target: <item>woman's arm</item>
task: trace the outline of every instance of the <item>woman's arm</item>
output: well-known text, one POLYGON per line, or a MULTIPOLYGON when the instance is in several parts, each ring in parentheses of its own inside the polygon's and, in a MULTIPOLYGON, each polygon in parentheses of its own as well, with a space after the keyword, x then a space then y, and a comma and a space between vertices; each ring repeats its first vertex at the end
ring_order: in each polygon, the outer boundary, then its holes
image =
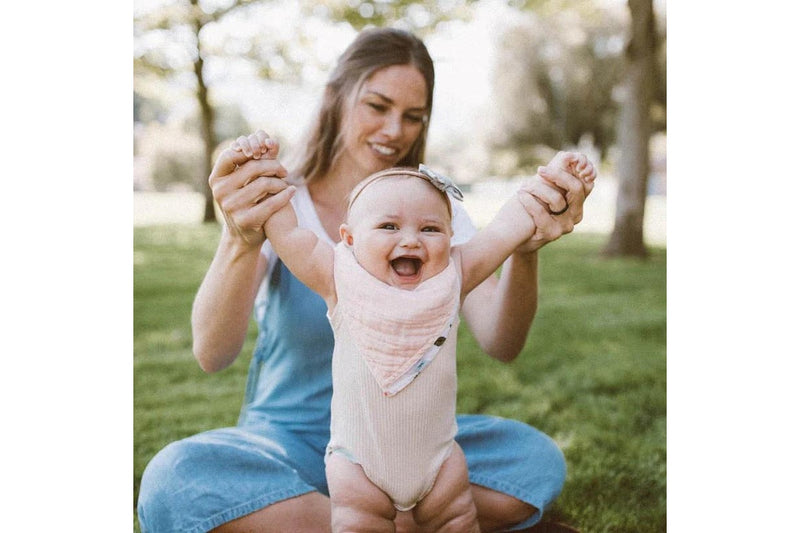
POLYGON ((192 310, 193 353, 204 372, 215 372, 229 366, 238 355, 245 340, 257 288, 266 271, 266 259, 259 253, 265 238, 263 226, 267 219, 289 202, 291 192, 286 192, 286 184, 282 179, 287 173, 276 159, 252 160, 243 153, 228 149, 220 155, 209 179, 209 184, 225 218, 225 227, 213 260, 196 295, 192 310))
POLYGON ((538 280, 537 275, 538 259, 537 252, 515 252, 504 264, 500 277, 491 276, 469 293, 462 306, 462 314, 482 349, 491 356, 501 361, 508 362, 516 358, 524 345, 528 331, 537 309, 538 280))
POLYGON ((536 223, 536 231, 531 239, 519 247, 504 264, 500 277, 490 276, 467 296, 462 307, 463 316, 483 350, 496 359, 507 362, 513 360, 523 348, 538 305, 538 249, 572 230, 583 217, 583 203, 592 189, 596 173, 593 166, 580 154, 561 152, 539 173, 547 182, 558 189, 560 200, 550 193, 542 194, 541 181, 537 180, 524 186, 531 194, 518 196, 536 223), (568 208, 563 214, 553 215, 565 207, 564 199, 568 208), (540 198, 544 198, 544 203, 536 200, 534 193, 540 198))
POLYGON ((218 246, 216 253, 196 295, 192 310, 193 352, 201 368, 210 373, 224 369, 232 363, 238 355, 244 343, 258 286, 266 271, 267 263, 259 247, 243 246, 225 230, 218 246))

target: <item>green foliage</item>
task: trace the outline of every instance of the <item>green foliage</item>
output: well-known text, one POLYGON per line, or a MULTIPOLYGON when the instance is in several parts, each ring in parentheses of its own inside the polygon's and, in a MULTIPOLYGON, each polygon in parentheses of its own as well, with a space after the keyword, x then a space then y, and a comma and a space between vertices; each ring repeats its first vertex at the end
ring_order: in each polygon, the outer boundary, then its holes
POLYGON ((154 155, 151 176, 152 183, 155 190, 162 192, 174 189, 176 185, 182 184, 191 190, 202 191, 201 186, 204 185, 202 178, 203 173, 202 152, 189 146, 170 149, 159 149, 154 155))
POLYGON ((621 21, 611 19, 593 21, 584 19, 576 14, 557 13, 549 16, 530 17, 527 23, 509 29, 504 39, 499 58, 502 67, 497 69, 494 87, 500 103, 500 118, 495 146, 515 148, 543 144, 557 149, 569 144, 577 145, 582 135, 589 134, 603 153, 613 144, 617 105, 612 96, 612 91, 622 78, 624 65, 621 55, 624 39, 624 27, 621 21))
MULTIPOLYGON (((215 107, 215 111, 214 132, 217 139, 234 139, 240 135, 252 131, 253 127, 250 125, 238 106, 234 104, 223 104, 215 107)), ((184 124, 184 128, 187 133, 199 131, 200 125, 200 120, 198 116, 193 116, 184 124)))
MULTIPOLYGON (((459 333, 459 412, 485 413, 518 419, 542 429, 559 443, 569 464, 566 487, 548 514, 588 532, 645 533, 666 530, 666 250, 653 249, 648 261, 598 258, 604 237, 573 233, 540 251, 541 304, 527 344, 515 363, 503 364, 484 356, 466 327, 459 333)), ((166 226, 134 229, 134 495, 136 499, 142 472, 149 459, 169 442, 206 430, 235 424, 243 396, 247 367, 255 342, 255 329, 252 325, 242 355, 229 369, 213 375, 203 375, 191 354, 190 312, 194 294, 211 260, 220 232, 218 225, 166 226)))
POLYGON ((357 30, 369 27, 399 26, 422 35, 430 32, 441 22, 469 18, 469 4, 474 4, 476 0, 430 0, 421 2, 408 0, 391 1, 381 0, 330 0, 326 2, 304 2, 306 12, 324 16, 336 21, 345 21, 357 30))
MULTIPOLYGON (((138 163, 148 176, 147 187, 159 191, 166 191, 181 188, 202 192, 207 185, 207 177, 203 164, 204 157, 202 142, 196 133, 200 128, 200 117, 192 115, 182 123, 162 123, 151 121, 139 124, 134 140, 135 153, 142 157, 138 163)), ((218 109, 217 118, 214 122, 216 138, 229 141, 241 134, 253 130, 237 106, 223 105, 218 109)), ((157 112, 160 108, 156 106, 157 101, 141 98, 140 114, 157 112)), ((134 93, 135 115, 136 111, 137 93, 134 93)))
MULTIPOLYGON (((576 146, 584 135, 591 140, 605 158, 608 150, 616 141, 621 86, 625 75, 625 53, 629 31, 629 15, 623 6, 602 8, 595 2, 569 2, 565 0, 541 0, 533 2, 517 2, 517 7, 530 9, 521 23, 509 28, 503 37, 494 78, 494 91, 499 105, 493 148, 501 154, 511 152, 517 157, 516 166, 520 170, 529 172, 543 162, 535 156, 535 146, 544 145, 557 150, 567 146, 576 146)), ((657 34, 659 57, 653 77, 656 91, 652 112, 656 131, 666 130, 666 39, 664 34, 657 34)))
POLYGON ((134 123, 144 123, 158 121, 163 122, 167 110, 163 103, 155 99, 143 95, 134 90, 133 99, 133 115, 134 123))

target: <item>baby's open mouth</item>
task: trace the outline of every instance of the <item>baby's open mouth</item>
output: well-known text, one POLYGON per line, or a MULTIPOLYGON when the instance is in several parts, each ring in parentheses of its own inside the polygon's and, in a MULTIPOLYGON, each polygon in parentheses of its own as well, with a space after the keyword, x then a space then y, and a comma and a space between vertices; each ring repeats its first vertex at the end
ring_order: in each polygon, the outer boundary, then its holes
POLYGON ((419 258, 405 257, 400 257, 391 261, 390 263, 395 272, 401 276, 413 276, 417 274, 421 268, 422 262, 419 258))

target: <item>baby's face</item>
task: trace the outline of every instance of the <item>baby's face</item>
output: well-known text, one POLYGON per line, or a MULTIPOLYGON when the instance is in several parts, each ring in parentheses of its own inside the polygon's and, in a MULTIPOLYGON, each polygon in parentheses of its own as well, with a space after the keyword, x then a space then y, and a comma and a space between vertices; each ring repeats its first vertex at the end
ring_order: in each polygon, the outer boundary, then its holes
POLYGON ((445 198, 428 183, 422 179, 414 177, 391 177, 379 180, 367 186, 360 194, 351 207, 347 223, 342 225, 341 232, 342 240, 351 247, 358 262, 365 270, 383 282, 396 287, 409 290, 444 270, 450 261, 451 218, 445 198))

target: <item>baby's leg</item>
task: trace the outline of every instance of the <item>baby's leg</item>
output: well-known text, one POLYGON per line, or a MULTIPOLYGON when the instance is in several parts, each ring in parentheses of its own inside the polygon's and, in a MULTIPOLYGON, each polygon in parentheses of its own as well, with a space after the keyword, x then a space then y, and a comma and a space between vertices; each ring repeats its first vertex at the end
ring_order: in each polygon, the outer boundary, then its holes
POLYGON ((412 511, 416 522, 422 531, 426 532, 457 533, 480 533, 477 517, 477 511, 472 496, 465 456, 458 444, 454 444, 454 448, 451 454, 443 464, 438 474, 432 489, 418 504, 412 511))
POLYGON ((397 512, 389 497, 368 479, 361 466, 350 461, 341 454, 334 452, 327 458, 326 471, 331 502, 332 528, 333 533, 342 532, 387 532, 394 533, 395 529, 393 521, 397 512))

